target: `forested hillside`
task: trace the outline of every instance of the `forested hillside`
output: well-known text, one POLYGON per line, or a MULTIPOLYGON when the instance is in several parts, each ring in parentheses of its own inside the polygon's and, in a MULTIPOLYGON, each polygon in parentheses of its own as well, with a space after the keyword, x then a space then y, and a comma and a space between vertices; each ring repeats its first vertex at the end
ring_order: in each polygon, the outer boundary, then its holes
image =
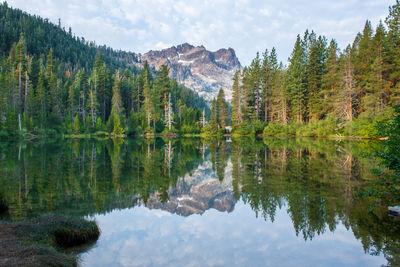
POLYGON ((29 15, 19 10, 8 7, 6 2, 0 5, 0 33, 2 41, 0 45, 0 138, 21 138, 65 134, 77 135, 88 134, 96 134, 120 136, 128 134, 142 134, 146 132, 151 135, 165 131, 170 132, 195 133, 200 131, 200 120, 208 108, 206 102, 196 94, 168 78, 168 70, 165 66, 157 73, 151 72, 147 64, 141 71, 131 65, 137 60, 134 53, 115 51, 104 46, 99 46, 72 35, 72 33, 39 17, 29 15))
POLYGON ((349 136, 374 137, 378 135, 379 125, 393 116, 393 107, 400 102, 400 4, 398 0, 390 9, 387 18, 374 29, 370 21, 366 21, 365 28, 355 38, 354 42, 341 52, 335 40, 328 41, 326 37, 318 35, 312 31, 306 31, 303 36, 298 36, 287 67, 278 62, 275 48, 255 57, 251 65, 235 75, 232 105, 232 124, 237 135, 250 134, 261 131, 267 125, 264 135, 291 135, 314 136, 343 135, 349 136))
POLYGON ((137 55, 131 52, 117 51, 105 46, 98 46, 93 42, 86 41, 83 37, 81 38, 73 35, 71 27, 67 30, 61 26, 61 21, 56 25, 38 16, 28 14, 18 9, 10 8, 5 1, 0 6, 0 30, 1 34, 0 53, 3 56, 8 56, 13 44, 17 43, 20 38, 21 33, 24 33, 26 49, 28 54, 33 55, 46 55, 52 48, 55 57, 65 64, 87 68, 92 68, 96 56, 99 52, 103 57, 105 62, 110 68, 123 67, 129 66, 133 68, 133 63, 138 61, 137 55))

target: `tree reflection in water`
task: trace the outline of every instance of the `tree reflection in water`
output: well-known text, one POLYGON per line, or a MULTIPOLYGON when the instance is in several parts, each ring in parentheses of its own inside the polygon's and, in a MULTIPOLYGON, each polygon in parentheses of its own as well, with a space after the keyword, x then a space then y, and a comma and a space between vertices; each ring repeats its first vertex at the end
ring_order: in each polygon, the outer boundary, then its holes
POLYGON ((232 213, 236 202, 240 199, 254 210, 255 214, 273 222, 278 209, 286 209, 291 219, 295 233, 308 241, 328 231, 334 232, 340 222, 359 239, 365 251, 371 255, 384 253, 390 265, 400 264, 400 223, 387 215, 385 209, 375 205, 376 199, 358 197, 369 183, 378 179, 377 174, 389 172, 374 155, 381 149, 380 144, 367 142, 335 142, 308 140, 272 140, 258 141, 244 139, 230 143, 221 141, 207 142, 196 139, 157 140, 147 141, 132 140, 96 141, 68 141, 40 144, 0 144, 0 192, 10 204, 10 218, 15 220, 50 212, 84 216, 109 212, 113 210, 143 205, 151 209, 162 209, 181 216, 189 216, 193 214, 202 214, 211 208, 232 213))

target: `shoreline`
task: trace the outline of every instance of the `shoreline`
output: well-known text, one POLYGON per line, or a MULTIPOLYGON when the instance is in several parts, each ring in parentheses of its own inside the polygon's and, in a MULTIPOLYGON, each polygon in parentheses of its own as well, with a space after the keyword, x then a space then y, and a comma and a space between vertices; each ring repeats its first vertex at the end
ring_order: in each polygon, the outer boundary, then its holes
POLYGON ((94 221, 90 221, 80 218, 58 216, 56 215, 46 215, 39 218, 27 221, 18 222, 0 221, 0 245, 3 249, 0 249, 0 266, 78 266, 77 253, 71 253, 66 251, 66 249, 96 242, 100 234, 100 230, 94 221))

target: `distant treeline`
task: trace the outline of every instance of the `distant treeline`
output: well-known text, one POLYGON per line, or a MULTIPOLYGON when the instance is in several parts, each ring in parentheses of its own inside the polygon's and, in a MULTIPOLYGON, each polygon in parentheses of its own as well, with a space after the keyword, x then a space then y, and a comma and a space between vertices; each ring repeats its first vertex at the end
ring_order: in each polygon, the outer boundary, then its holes
POLYGON ((305 135, 309 136, 350 135, 370 137, 378 135, 378 125, 392 117, 394 106, 400 103, 400 4, 398 0, 389 10, 389 14, 384 23, 380 22, 375 30, 368 20, 363 31, 357 35, 352 45, 341 51, 335 39, 328 42, 327 38, 307 30, 303 36, 298 35, 287 67, 278 62, 275 48, 255 57, 251 65, 235 75, 233 87, 232 116, 233 131, 238 135, 261 133, 265 127, 264 135, 305 135))

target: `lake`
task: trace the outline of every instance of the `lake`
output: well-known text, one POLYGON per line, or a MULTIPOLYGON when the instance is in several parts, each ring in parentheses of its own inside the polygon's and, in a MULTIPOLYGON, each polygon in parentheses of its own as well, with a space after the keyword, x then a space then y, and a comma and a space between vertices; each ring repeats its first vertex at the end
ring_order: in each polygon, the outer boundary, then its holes
POLYGON ((96 243, 80 251, 79 259, 82 266, 368 266, 397 265, 400 255, 400 221, 387 215, 386 209, 373 197, 364 197, 373 189, 373 185, 386 170, 377 155, 382 148, 380 143, 363 141, 359 142, 285 139, 225 141, 191 139, 157 140, 148 141, 141 140, 89 141, 58 141, 32 144, 0 143, 0 193, 10 202, 10 211, 7 219, 20 220, 48 213, 56 213, 81 216, 96 219, 102 234, 96 243))

